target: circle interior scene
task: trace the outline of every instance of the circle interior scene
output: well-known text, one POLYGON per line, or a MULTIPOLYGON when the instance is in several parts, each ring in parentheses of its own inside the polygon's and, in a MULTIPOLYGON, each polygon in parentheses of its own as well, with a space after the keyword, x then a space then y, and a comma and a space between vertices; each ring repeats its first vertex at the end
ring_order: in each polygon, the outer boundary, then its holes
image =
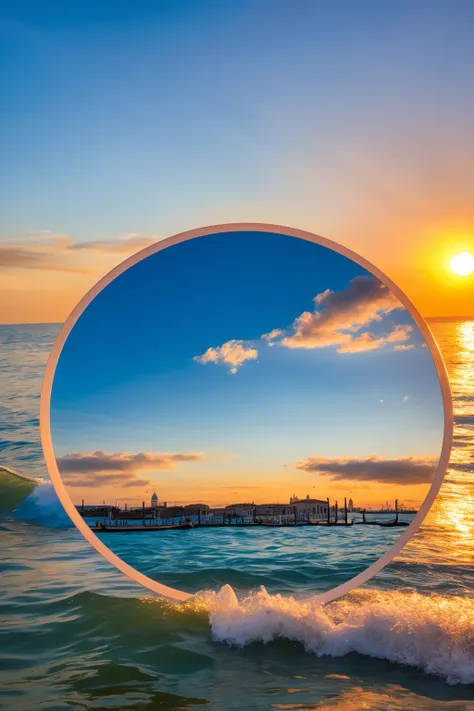
POLYGON ((57 363, 51 395, 51 434, 57 465, 66 490, 82 519, 108 548, 133 568, 164 585, 192 593, 229 584, 240 595, 264 586, 267 591, 303 597, 335 588, 363 572, 391 548, 416 515, 430 488, 441 452, 444 422, 440 384, 431 353, 412 317, 387 286, 360 265, 330 248, 288 235, 254 231, 234 231, 198 237, 164 248, 130 267, 111 282, 88 305, 69 333, 57 363))

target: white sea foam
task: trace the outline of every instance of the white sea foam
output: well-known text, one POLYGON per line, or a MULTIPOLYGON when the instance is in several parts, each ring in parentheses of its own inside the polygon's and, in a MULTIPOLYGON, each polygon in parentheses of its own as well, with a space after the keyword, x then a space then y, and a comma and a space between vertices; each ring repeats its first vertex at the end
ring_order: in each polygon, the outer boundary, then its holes
POLYGON ((206 592, 203 596, 209 611, 212 633, 215 640, 242 647, 256 641, 266 643, 280 637, 299 642, 309 651, 319 656, 327 655, 338 657, 353 652, 412 666, 441 677, 451 684, 474 684, 474 600, 469 598, 428 596, 413 592, 383 591, 359 591, 323 607, 315 601, 299 602, 293 598, 269 594, 264 588, 240 601, 230 586, 226 585, 217 593, 206 592))
POLYGON ((37 484, 42 483, 47 480, 41 478, 28 476, 6 466, 2 465, 0 467, 0 478, 3 479, 4 485, 6 479, 8 485, 8 477, 12 484, 16 480, 20 480, 37 484))
MULTIPOLYGON (((308 652, 321 656, 340 657, 352 652, 419 668, 428 673, 439 676, 451 684, 474 684, 474 599, 466 597, 446 597, 399 591, 361 590, 325 606, 315 601, 298 601, 293 598, 269 594, 264 588, 240 600, 231 587, 227 584, 218 592, 207 591, 194 598, 190 604, 205 610, 209 615, 213 638, 217 641, 240 647, 256 642, 268 643, 278 638, 285 638, 302 644, 308 652)), ((29 481, 35 486, 17 507, 13 515, 19 519, 41 525, 57 527, 71 527, 72 523, 61 505, 49 480, 30 478, 0 466, 0 475, 3 487, 8 486, 8 476, 14 486, 14 476, 29 481)))

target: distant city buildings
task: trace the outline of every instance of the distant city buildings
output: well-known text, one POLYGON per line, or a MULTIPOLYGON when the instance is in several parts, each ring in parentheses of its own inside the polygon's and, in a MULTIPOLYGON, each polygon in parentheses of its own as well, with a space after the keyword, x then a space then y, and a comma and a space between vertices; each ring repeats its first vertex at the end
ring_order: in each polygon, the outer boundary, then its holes
MULTIPOLYGON (((160 502, 155 491, 151 497, 149 506, 145 506, 145 502, 139 507, 131 508, 125 504, 124 509, 103 504, 85 506, 84 502, 76 508, 85 516, 93 515, 103 517, 134 520, 159 519, 164 524, 178 523, 184 519, 204 525, 249 524, 285 525, 334 521, 336 517, 340 520, 344 515, 344 505, 338 506, 337 502, 331 505, 328 500, 307 497, 301 499, 293 494, 288 503, 236 503, 221 507, 212 507, 203 503, 198 503, 183 505, 169 505, 165 502, 160 502)), ((354 506, 354 501, 350 497, 347 504, 347 513, 369 512, 376 513, 374 509, 354 506)), ((395 510, 386 503, 386 508, 382 507, 381 513, 395 510)), ((399 510, 416 514, 416 510, 406 509, 402 505, 399 510)))
POLYGON ((172 522, 176 519, 185 518, 197 523, 219 524, 234 523, 248 524, 253 523, 260 524, 291 524, 309 521, 326 521, 328 516, 328 500, 310 498, 308 494, 304 500, 293 495, 288 503, 266 503, 262 504, 248 503, 237 503, 222 507, 211 507, 207 504, 199 503, 180 506, 168 506, 159 502, 158 496, 155 492, 151 498, 151 515, 172 522))

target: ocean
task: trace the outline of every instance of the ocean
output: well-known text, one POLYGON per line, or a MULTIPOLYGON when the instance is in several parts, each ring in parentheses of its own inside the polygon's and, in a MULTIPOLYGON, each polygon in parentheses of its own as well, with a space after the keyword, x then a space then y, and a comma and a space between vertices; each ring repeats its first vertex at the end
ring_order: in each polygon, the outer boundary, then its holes
MULTIPOLYGON (((211 544, 202 540, 210 531, 169 532, 158 557, 149 542, 133 551, 131 542, 116 542, 161 582, 201 592, 189 603, 173 604, 148 593, 113 568, 92 549, 70 523, 47 479, 39 438, 39 393, 44 366, 59 325, 0 326, 0 572, 0 707, 13 711, 107 710, 258 709, 342 710, 437 709, 474 711, 474 322, 431 323, 447 365, 455 402, 456 427, 450 467, 438 497, 424 524, 398 557, 366 585, 325 607, 300 600, 306 590, 314 589, 314 567, 308 568, 296 540, 292 549, 284 529, 275 533, 228 530, 216 556, 211 544), (185 555, 177 536, 201 535, 192 542, 201 555, 185 555), (263 536, 252 566, 242 553, 253 545, 251 533, 263 536)), ((361 557, 335 559, 330 545, 317 576, 322 588, 337 584, 341 575, 365 563, 361 557)))

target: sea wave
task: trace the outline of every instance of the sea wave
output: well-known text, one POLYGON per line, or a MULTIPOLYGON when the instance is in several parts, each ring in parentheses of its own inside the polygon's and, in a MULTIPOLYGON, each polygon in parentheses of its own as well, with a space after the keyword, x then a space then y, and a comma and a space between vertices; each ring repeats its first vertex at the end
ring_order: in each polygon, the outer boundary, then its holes
POLYGON ((417 668, 442 678, 449 684, 474 684, 474 599, 465 597, 445 597, 437 595, 423 595, 415 591, 407 592, 376 590, 360 590, 324 606, 315 600, 304 602, 278 595, 270 595, 264 588, 239 600, 231 587, 226 585, 217 593, 205 592, 189 604, 208 608, 213 637, 217 641, 240 647, 258 642, 268 643, 282 637, 302 644, 307 651, 319 656, 342 657, 352 652, 417 668))
MULTIPOLYGON (((208 620, 214 641, 234 647, 241 647, 261 643, 267 644, 287 640, 300 644, 311 654, 336 658, 355 653, 416 668, 441 678, 449 684, 474 684, 474 601, 473 597, 447 596, 403 590, 385 590, 381 588, 361 589, 324 606, 316 600, 302 601, 290 596, 271 594, 264 588, 240 597, 230 585, 225 585, 218 591, 203 590, 186 603, 175 604, 156 598, 144 598, 143 602, 155 602, 166 618, 187 616, 188 624, 196 624, 198 619, 208 620)), ((46 527, 69 528, 73 526, 57 497, 50 480, 26 476, 6 467, 0 467, 0 491, 3 510, 16 520, 46 527)), ((110 613, 114 603, 99 606, 110 613)), ((134 605, 133 601, 117 600, 116 604, 134 605)))
POLYGON ((31 477, 5 466, 0 466, 0 510, 3 515, 10 515, 19 520, 42 526, 57 528, 69 528, 73 525, 58 498, 50 480, 38 477, 31 477))

